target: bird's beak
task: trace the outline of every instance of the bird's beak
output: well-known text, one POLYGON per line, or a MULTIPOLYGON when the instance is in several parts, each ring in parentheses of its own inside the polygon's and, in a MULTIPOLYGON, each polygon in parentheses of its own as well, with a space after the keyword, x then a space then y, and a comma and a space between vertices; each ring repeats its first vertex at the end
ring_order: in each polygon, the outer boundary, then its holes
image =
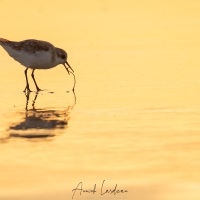
POLYGON ((64 65, 69 74, 69 70, 65 64, 69 65, 68 66, 72 71, 73 73, 74 71, 71 67, 67 61, 64 63, 64 65))
POLYGON ((63 64, 67 71, 70 76, 69 70, 65 64, 66 63, 63 64))

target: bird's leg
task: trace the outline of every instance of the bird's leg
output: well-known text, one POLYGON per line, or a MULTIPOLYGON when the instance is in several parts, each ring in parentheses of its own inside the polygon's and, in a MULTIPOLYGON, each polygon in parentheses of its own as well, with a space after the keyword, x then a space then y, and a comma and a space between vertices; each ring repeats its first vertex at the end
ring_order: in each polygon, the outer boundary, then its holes
POLYGON ((31 75, 34 81, 37 91, 40 91, 41 90, 38 86, 34 77, 34 73, 35 69, 34 70, 33 68, 32 73, 31 75))
POLYGON ((28 79, 27 74, 28 68, 26 68, 25 72, 24 70, 26 81, 26 87, 25 87, 24 91, 25 93, 27 89, 28 92, 32 92, 31 91, 29 87, 28 79))

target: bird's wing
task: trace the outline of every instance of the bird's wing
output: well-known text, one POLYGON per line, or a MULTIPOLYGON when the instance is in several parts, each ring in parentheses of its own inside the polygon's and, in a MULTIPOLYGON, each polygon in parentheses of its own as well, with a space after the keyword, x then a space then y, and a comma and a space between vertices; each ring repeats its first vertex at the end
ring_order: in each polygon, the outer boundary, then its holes
POLYGON ((32 40, 26 40, 19 42, 14 42, 10 45, 12 45, 12 48, 19 50, 23 50, 29 52, 29 53, 33 53, 37 51, 49 51, 50 48, 54 46, 53 45, 49 43, 44 41, 36 40, 30 39, 32 40))

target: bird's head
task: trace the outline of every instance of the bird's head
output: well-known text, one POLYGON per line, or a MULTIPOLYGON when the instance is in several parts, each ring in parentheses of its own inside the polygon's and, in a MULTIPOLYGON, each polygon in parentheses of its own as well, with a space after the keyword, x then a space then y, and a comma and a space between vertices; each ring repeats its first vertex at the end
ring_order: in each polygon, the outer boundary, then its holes
POLYGON ((74 71, 71 67, 67 61, 67 57, 68 57, 67 53, 62 49, 58 48, 56 48, 57 52, 56 50, 58 62, 59 64, 63 64, 65 67, 68 73, 69 73, 69 69, 68 69, 69 67, 72 71, 73 73, 74 71), (66 66, 67 63, 68 66, 66 66))

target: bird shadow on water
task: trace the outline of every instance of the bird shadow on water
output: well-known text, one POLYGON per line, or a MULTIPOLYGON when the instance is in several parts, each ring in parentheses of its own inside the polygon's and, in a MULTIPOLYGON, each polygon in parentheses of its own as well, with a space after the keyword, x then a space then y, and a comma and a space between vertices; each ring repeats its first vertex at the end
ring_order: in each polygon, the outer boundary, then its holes
POLYGON ((25 94, 26 99, 25 110, 17 114, 21 117, 21 120, 16 123, 11 123, 13 124, 9 126, 8 130, 9 134, 5 137, 4 138, 0 138, 0 142, 4 143, 11 139, 18 138, 22 138, 27 139, 33 141, 39 141, 49 139, 59 135, 63 133, 64 131, 68 126, 68 122, 70 119, 70 113, 73 109, 76 104, 76 96, 74 90, 73 93, 73 97, 74 101, 72 105, 68 105, 65 109, 58 109, 51 108, 53 109, 43 108, 37 108, 36 103, 40 95, 41 95, 40 92, 36 92, 33 100, 31 105, 30 98, 30 92, 26 93, 25 94))

